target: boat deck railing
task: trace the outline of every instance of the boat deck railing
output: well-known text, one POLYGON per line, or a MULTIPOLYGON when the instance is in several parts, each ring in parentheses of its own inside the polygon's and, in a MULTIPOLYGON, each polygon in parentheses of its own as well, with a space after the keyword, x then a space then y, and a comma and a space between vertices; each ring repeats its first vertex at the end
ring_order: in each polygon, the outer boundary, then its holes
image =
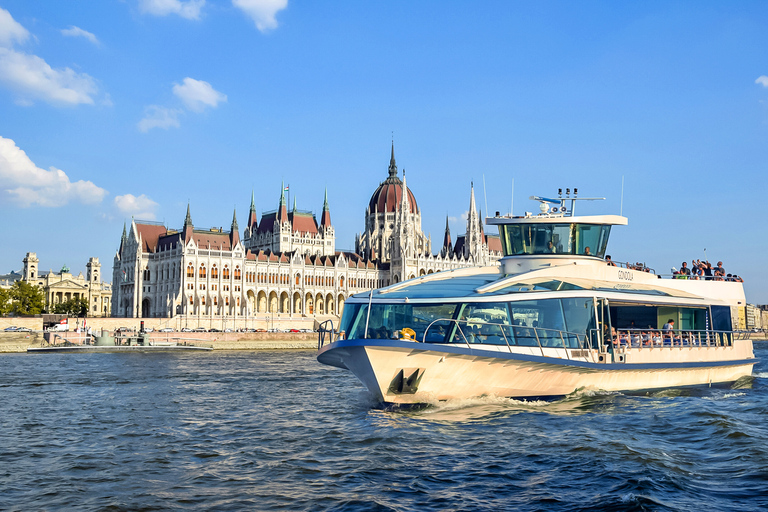
MULTIPOLYGON (((742 339, 739 331, 641 329, 619 329, 613 337, 607 335, 601 336, 598 328, 580 333, 548 328, 523 326, 470 320, 460 320, 448 318, 438 318, 427 325, 423 332, 418 334, 410 328, 405 328, 383 338, 436 344, 457 343, 471 347, 478 345, 489 345, 506 346, 511 353, 514 347, 535 347, 546 357, 545 348, 564 349, 565 358, 582 357, 594 358, 597 351, 636 349, 658 349, 688 347, 731 347, 735 339, 742 339)), ((345 333, 336 331, 332 321, 328 320, 319 326, 318 349, 339 339, 345 339, 345 333)), ((381 339, 372 329, 367 338, 381 339)))
POLYGON ((618 329, 614 336, 605 336, 605 343, 614 347, 648 348, 659 347, 715 347, 732 346, 734 339, 740 339, 736 331, 697 330, 629 329, 618 329))

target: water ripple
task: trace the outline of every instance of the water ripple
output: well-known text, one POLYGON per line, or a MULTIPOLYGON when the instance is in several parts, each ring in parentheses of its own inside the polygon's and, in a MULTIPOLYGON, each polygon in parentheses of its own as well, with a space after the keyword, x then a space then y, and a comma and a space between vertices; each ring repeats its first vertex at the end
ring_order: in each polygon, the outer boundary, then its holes
MULTIPOLYGON (((413 411, 379 410, 370 395, 349 373, 317 364, 310 350, 197 354, 106 354, 0 355, 0 402, 3 406, 0 452, 0 510, 313 510, 354 511, 466 510, 643 511, 762 510, 768 508, 764 485, 768 478, 768 428, 764 420, 768 407, 768 370, 758 363, 754 376, 726 388, 701 388, 632 395, 583 390, 555 402, 529 402, 496 397, 441 402, 413 411)), ((759 359, 768 355, 768 346, 755 348, 759 359)))

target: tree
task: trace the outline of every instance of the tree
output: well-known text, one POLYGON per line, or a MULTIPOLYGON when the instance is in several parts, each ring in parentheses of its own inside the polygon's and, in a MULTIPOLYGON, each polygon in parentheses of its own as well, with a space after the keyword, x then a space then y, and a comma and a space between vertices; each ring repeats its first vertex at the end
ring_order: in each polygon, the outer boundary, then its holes
POLYGON ((37 286, 29 284, 25 281, 19 280, 14 283, 10 290, 11 306, 11 311, 18 316, 25 316, 36 315, 42 313, 44 309, 44 295, 42 290, 37 286))
POLYGON ((8 314, 11 310, 10 291, 5 289, 0 288, 0 316, 4 316, 8 314))
POLYGON ((78 317, 87 316, 88 310, 88 301, 84 297, 79 299, 70 299, 55 305, 53 309, 53 313, 60 314, 65 314, 69 316, 74 316, 78 317))

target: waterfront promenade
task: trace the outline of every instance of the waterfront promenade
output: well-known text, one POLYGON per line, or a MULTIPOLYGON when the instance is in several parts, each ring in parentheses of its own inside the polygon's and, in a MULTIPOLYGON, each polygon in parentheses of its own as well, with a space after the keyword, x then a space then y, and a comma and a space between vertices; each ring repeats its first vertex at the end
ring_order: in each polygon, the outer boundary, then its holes
MULTIPOLYGON (((313 349, 317 347, 317 333, 251 332, 182 332, 160 333, 150 333, 151 340, 163 340, 170 339, 181 342, 186 341, 192 344, 212 346, 216 350, 240 350, 313 349)), ((44 333, 39 331, 17 333, 0 332, 0 353, 26 352, 28 346, 41 346, 45 345, 44 333)), ((77 343, 85 335, 72 332, 55 333, 67 340, 77 343)))

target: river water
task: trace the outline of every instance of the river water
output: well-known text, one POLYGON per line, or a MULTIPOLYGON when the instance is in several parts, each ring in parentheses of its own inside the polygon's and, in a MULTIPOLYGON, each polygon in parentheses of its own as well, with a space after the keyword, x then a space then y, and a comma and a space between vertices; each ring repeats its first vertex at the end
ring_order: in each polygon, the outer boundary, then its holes
MULTIPOLYGON (((0 357, 0 510, 148 511, 153 510, 468 510, 680 510, 768 510, 768 363, 759 362, 752 377, 725 388, 666 390, 638 397, 615 393, 582 393, 559 401, 530 403, 491 398, 445 403, 419 411, 391 412, 375 409, 369 395, 350 373, 316 363, 314 351, 236 351, 205 353, 121 354, 7 354, 0 357)), ((768 345, 756 344, 756 356, 766 361, 768 345)))

